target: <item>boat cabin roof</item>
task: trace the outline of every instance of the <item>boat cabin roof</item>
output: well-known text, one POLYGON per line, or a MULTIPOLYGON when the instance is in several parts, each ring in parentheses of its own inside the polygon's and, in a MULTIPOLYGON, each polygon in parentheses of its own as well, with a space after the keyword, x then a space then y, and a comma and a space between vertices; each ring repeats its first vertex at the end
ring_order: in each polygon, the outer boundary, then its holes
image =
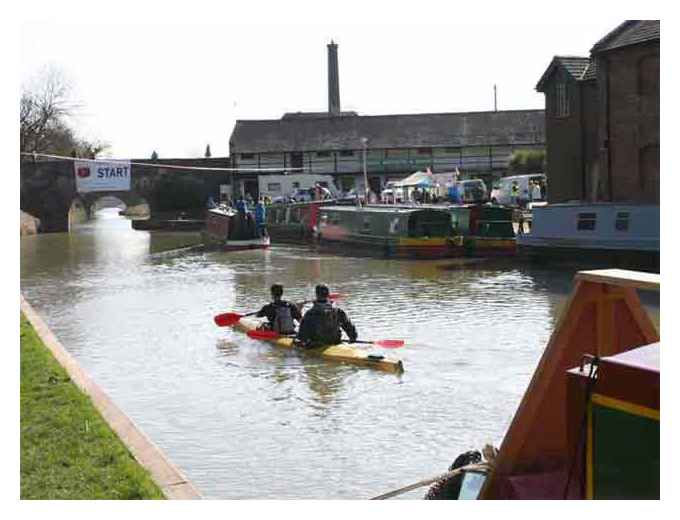
POLYGON ((368 206, 359 208, 355 206, 326 206, 321 208, 322 211, 332 210, 347 213, 353 213, 360 212, 380 214, 410 214, 422 211, 441 211, 446 212, 449 210, 445 207, 406 207, 388 206, 384 207, 376 206, 368 206))

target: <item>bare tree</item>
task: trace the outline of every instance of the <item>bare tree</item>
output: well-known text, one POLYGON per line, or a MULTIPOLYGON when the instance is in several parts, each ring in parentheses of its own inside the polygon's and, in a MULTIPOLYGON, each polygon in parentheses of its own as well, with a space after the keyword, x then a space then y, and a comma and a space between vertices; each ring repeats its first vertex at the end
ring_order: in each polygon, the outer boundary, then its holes
POLYGON ((93 156, 107 148, 107 144, 97 141, 91 142, 77 137, 67 121, 81 106, 73 100, 71 84, 60 69, 50 66, 45 69, 22 89, 20 104, 20 151, 25 152, 47 152, 62 155, 93 156))

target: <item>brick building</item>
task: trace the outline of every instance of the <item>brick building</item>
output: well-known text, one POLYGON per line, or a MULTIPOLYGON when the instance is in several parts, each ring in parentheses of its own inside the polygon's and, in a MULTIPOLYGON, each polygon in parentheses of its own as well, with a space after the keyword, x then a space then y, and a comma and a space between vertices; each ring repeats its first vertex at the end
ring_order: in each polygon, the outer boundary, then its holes
POLYGON ((659 69, 660 21, 633 21, 623 22, 593 46, 590 57, 555 56, 535 88, 544 93, 546 102, 545 121, 549 199, 551 203, 575 200, 644 203, 659 204, 659 69))
MULTIPOLYGON (((449 172, 458 168, 466 176, 479 177, 489 181, 505 172, 513 151, 520 149, 545 149, 544 110, 527 110, 366 116, 340 110, 337 44, 328 44, 328 112, 287 113, 281 119, 263 120, 237 120, 229 141, 230 155, 234 168, 273 169, 270 173, 297 172, 333 175, 339 188, 345 191, 354 188, 363 191, 363 158, 365 146, 368 181, 372 191, 379 192, 387 181, 402 178, 415 171, 430 168, 434 172, 449 172)), ((256 196, 258 173, 240 172, 234 176, 236 192, 249 192, 256 196)))

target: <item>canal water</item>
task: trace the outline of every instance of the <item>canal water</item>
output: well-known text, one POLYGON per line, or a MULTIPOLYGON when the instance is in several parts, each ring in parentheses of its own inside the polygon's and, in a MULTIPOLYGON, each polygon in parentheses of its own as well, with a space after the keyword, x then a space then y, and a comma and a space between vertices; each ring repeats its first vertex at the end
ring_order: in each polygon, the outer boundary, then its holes
MULTIPOLYGON (((153 233, 132 230, 130 222, 111 209, 99 211, 97 219, 69 234, 41 235, 21 238, 21 290, 65 346, 123 410, 130 416, 208 498, 238 499, 253 498, 305 499, 366 498, 444 472, 459 453, 491 443, 498 447, 550 335, 561 305, 570 290, 574 269, 538 269, 513 260, 460 266, 451 261, 404 261, 323 254, 302 246, 274 246, 270 251, 214 252, 169 251, 200 242, 198 233, 153 233), (401 376, 327 362, 277 350, 233 330, 216 327, 212 316, 227 311, 249 312, 267 302, 269 286, 276 281, 287 287, 285 296, 295 302, 312 298, 314 285, 325 281, 332 291, 346 294, 341 304, 356 325, 362 339, 396 338, 407 341, 402 349, 372 351, 402 358, 406 372, 401 376)), ((658 297, 645 302, 658 320, 658 297)), ((428 488, 421 488, 401 498, 420 498, 428 488)))

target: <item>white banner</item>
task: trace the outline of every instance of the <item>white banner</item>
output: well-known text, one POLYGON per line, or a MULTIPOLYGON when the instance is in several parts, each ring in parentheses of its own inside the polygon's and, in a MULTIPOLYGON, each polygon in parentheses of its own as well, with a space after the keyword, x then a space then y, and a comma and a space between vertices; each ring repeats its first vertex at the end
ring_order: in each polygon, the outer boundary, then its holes
POLYGON ((74 169, 77 192, 83 193, 97 191, 130 191, 131 167, 129 160, 106 161, 108 162, 99 161, 95 162, 89 161, 74 161, 74 169))

